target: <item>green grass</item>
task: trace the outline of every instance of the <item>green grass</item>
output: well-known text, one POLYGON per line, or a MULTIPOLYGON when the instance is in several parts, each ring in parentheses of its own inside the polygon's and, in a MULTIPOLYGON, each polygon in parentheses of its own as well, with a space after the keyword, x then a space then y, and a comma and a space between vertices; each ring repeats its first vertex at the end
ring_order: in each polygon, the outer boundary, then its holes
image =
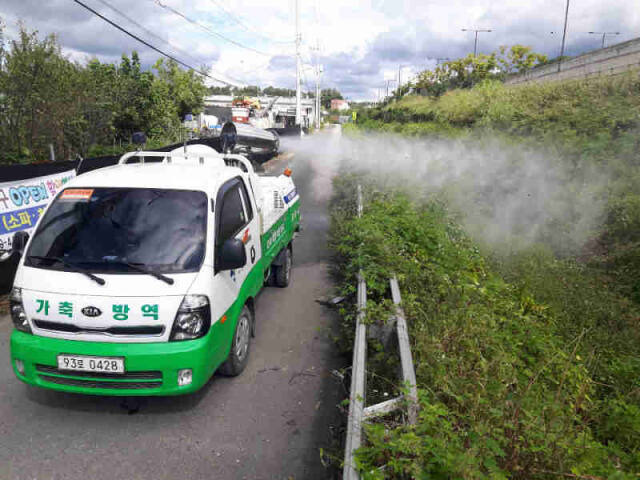
MULTIPOLYGON (((408 136, 452 138, 459 137, 484 139, 497 138, 503 142, 535 149, 556 160, 572 179, 587 178, 593 170, 603 171, 608 178, 604 191, 596 192, 606 200, 604 222, 590 243, 598 245, 597 255, 587 251, 591 267, 605 273, 610 279, 610 284, 636 301, 640 301, 640 186, 640 78, 635 72, 623 76, 596 80, 562 82, 517 86, 506 86, 498 82, 486 82, 468 90, 453 90, 436 99, 425 97, 409 97, 362 114, 356 129, 388 132, 408 136)), ((561 256, 566 252, 555 251, 561 256)))
POLYGON ((336 179, 331 235, 335 269, 344 292, 352 294, 357 270, 362 268, 367 282, 369 309, 379 316, 386 306, 388 276, 398 275, 408 319, 421 403, 420 419, 416 427, 376 424, 367 428, 368 443, 356 456, 365 478, 554 478, 563 474, 623 478, 640 469, 637 429, 640 419, 637 397, 640 349, 632 318, 598 305, 603 292, 578 270, 569 279, 562 264, 557 271, 541 270, 549 276, 529 279, 523 272, 540 272, 531 266, 540 256, 503 270, 484 255, 437 199, 417 204, 400 192, 379 192, 377 188, 366 189, 364 216, 356 219, 348 192, 354 192, 352 177, 336 179), (556 308, 562 301, 560 284, 571 290, 568 308, 556 308), (548 291, 549 305, 532 296, 531 290, 548 291), (583 305, 572 303, 580 296, 583 305))
POLYGON ((495 81, 484 82, 469 90, 453 90, 438 98, 410 96, 381 108, 369 112, 368 118, 385 122, 414 123, 432 122, 437 124, 459 128, 476 127, 490 128, 515 134, 542 138, 550 136, 566 145, 581 148, 585 139, 615 137, 621 132, 637 129, 640 124, 640 79, 637 74, 629 74, 624 76, 599 80, 536 84, 523 86, 507 86, 495 81))
POLYGON ((367 478, 637 478, 640 471, 640 196, 640 77, 630 75, 609 79, 510 87, 491 81, 469 90, 450 91, 438 99, 409 97, 363 114, 346 132, 379 131, 411 137, 445 138, 496 138, 511 145, 540 149, 556 161, 573 181, 594 169, 607 171, 608 182, 597 194, 606 199, 604 222, 586 243, 568 253, 543 239, 527 248, 475 243, 453 219, 460 213, 434 199, 416 204, 397 191, 369 195, 364 219, 356 219, 345 192, 349 192, 348 176, 336 181, 332 237, 336 273, 346 293, 355 285, 353 275, 361 265, 365 270, 375 313, 385 306, 386 277, 392 272, 399 274, 410 325, 422 407, 419 425, 410 427, 379 424, 368 429, 369 443, 357 457, 367 478))

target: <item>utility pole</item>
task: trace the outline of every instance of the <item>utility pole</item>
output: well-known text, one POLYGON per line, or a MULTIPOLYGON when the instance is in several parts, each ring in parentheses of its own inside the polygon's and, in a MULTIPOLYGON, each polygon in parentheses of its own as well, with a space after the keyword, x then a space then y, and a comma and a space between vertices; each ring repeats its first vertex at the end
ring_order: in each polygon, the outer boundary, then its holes
POLYGON ((320 82, 322 71, 322 65, 320 65, 320 61, 319 54, 320 49, 319 38, 316 43, 316 47, 311 49, 315 51, 315 63, 316 85, 315 108, 315 115, 314 122, 317 129, 321 128, 320 127, 321 119, 321 100, 320 102, 321 95, 320 82))
POLYGON ((389 86, 391 82, 395 82, 397 80, 393 79, 388 79, 386 82, 386 92, 385 101, 388 96, 389 98, 389 86))
POLYGON ((566 0, 566 7, 565 12, 564 25, 562 41, 560 56, 560 58, 558 62, 558 71, 559 73, 561 69, 562 57, 564 56, 566 37, 568 20, 568 16, 569 6, 570 0, 566 0))
POLYGON ((475 32, 474 51, 474 57, 478 56, 477 55, 478 35, 478 33, 488 33, 493 31, 490 29, 469 29, 463 28, 462 31, 467 32, 475 32))
POLYGON ((318 63, 317 68, 316 94, 316 128, 319 129, 321 121, 321 92, 320 85, 321 67, 318 63))
POLYGON ((593 34, 602 35, 602 47, 600 48, 605 48, 605 40, 607 35, 620 35, 620 32, 594 32, 590 31, 589 34, 593 34))
POLYGON ((300 132, 302 136, 302 123, 301 100, 301 62, 300 51, 301 37, 300 30, 299 7, 299 0, 295 0, 295 5, 296 39, 295 37, 296 45, 296 117, 295 122, 300 128, 300 132))

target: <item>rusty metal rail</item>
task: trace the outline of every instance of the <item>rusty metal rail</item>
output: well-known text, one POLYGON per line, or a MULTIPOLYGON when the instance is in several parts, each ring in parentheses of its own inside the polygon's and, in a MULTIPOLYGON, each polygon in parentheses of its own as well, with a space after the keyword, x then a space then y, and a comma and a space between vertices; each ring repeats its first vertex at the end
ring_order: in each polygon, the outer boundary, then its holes
MULTIPOLYGON (((396 308, 394 319, 396 325, 403 380, 408 389, 407 399, 403 395, 365 408, 366 387, 367 328, 364 320, 367 299, 366 284, 362 270, 358 274, 356 327, 353 354, 350 398, 344 459, 343 480, 359 480, 360 476, 355 466, 354 453, 362 444, 362 423, 372 418, 390 413, 408 404, 408 418, 410 423, 415 423, 417 416, 417 392, 415 371, 411 354, 408 332, 404 312, 400 306, 401 302, 400 290, 395 275, 390 281, 392 298, 396 308)), ((358 216, 362 216, 362 191, 359 184, 357 189, 358 207, 358 216)))

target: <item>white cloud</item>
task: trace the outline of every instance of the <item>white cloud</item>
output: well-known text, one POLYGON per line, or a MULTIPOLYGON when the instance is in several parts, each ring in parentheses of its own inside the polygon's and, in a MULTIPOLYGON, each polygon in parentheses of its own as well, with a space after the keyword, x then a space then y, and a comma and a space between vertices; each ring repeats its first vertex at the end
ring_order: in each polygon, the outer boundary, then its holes
MULTIPOLYGON (((402 75, 406 80, 426 66, 433 67, 436 58, 456 58, 473 50, 473 33, 460 32, 462 28, 489 28, 494 31, 479 36, 479 51, 491 51, 500 45, 522 43, 551 56, 558 55, 564 12, 564 0, 539 0, 535 2, 513 0, 299 0, 304 62, 309 64, 318 53, 324 66, 323 86, 341 89, 350 98, 373 98, 387 79, 397 79, 398 65, 405 65, 402 75), (314 51, 319 39, 320 51, 314 51)), ((293 88, 295 83, 294 40, 294 0, 236 0, 229 2, 222 0, 82 0, 93 8, 155 45, 196 66, 207 64, 219 75, 238 79, 247 84, 274 85, 293 88), (249 48, 244 49, 206 32, 156 3, 173 8, 218 33, 249 48), (171 45, 158 40, 109 9, 107 2, 171 45)), ((36 28, 42 33, 57 33, 66 53, 78 60, 94 56, 107 61, 117 60, 122 53, 137 49, 144 63, 151 64, 158 55, 69 0, 5 0, 0 8, 0 15, 8 25, 8 36, 16 35, 15 22, 21 18, 29 28, 36 28)), ((569 22, 568 53, 573 54, 598 47, 601 39, 585 32, 605 30, 622 31, 621 35, 609 40, 615 42, 631 39, 640 29, 640 11, 635 0, 583 0, 571 4, 569 22)), ((311 89, 315 80, 312 70, 305 70, 304 76, 311 89)))

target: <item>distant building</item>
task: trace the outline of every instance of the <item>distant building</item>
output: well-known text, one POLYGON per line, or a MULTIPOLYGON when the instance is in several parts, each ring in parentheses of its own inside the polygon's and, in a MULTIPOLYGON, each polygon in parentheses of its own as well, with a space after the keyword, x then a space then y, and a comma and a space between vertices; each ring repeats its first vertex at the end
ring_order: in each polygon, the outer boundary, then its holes
MULTIPOLYGON (((281 128, 290 127, 295 125, 296 108, 296 97, 277 97, 259 96, 257 97, 251 97, 259 101, 262 109, 261 111, 250 113, 250 122, 261 128, 281 128), (260 116, 267 115, 259 121, 253 121, 252 115, 260 116), (263 110, 268 109, 268 113, 263 110)), ((217 116, 222 123, 232 119, 232 113, 231 106, 234 96, 230 95, 212 95, 204 97, 205 114, 217 116)), ((301 121, 303 126, 308 127, 312 124, 315 116, 315 100, 310 98, 303 98, 301 102, 301 121)))
POLYGON ((344 100, 340 99, 332 99, 331 102, 331 110, 333 110, 344 111, 349 110, 350 107, 348 102, 344 100))

